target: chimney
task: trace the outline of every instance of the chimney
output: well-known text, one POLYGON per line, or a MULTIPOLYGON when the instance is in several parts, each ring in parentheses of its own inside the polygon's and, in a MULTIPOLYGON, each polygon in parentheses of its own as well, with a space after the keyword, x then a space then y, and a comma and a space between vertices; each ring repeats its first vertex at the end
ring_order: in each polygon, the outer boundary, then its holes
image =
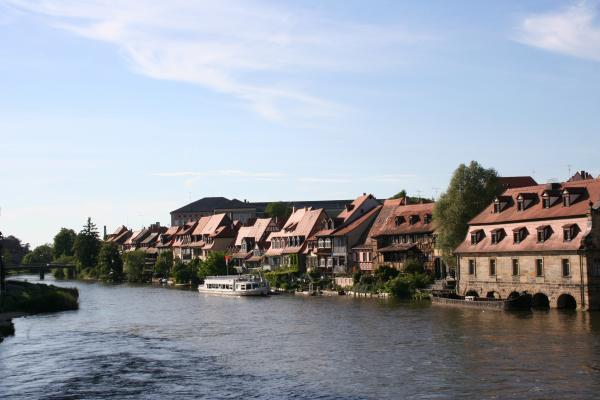
POLYGON ((106 240, 107 236, 107 228, 105 224, 104 226, 104 230, 103 228, 104 234, 103 239, 106 240))

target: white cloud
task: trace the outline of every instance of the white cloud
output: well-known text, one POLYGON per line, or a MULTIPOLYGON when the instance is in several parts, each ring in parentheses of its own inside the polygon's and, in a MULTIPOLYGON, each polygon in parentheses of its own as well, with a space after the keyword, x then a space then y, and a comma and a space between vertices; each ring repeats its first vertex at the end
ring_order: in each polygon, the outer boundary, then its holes
POLYGON ((116 45, 127 58, 135 71, 152 78, 188 82, 234 97, 248 104, 263 117, 274 120, 297 116, 301 117, 331 115, 344 108, 330 101, 311 94, 305 87, 310 85, 306 72, 330 72, 353 69, 378 68, 400 62, 399 46, 420 43, 430 37, 408 34, 399 29, 335 21, 297 8, 287 9, 258 0, 206 1, 164 0, 125 0, 117 2, 106 0, 85 1, 71 0, 4 0, 20 11, 40 16, 56 27, 90 39, 107 42, 116 45))
POLYGON ((529 16, 522 21, 517 35, 516 40, 522 43, 539 48, 595 61, 600 61, 600 25, 598 21, 598 5, 595 1, 593 6, 588 2, 583 2, 559 11, 529 16))

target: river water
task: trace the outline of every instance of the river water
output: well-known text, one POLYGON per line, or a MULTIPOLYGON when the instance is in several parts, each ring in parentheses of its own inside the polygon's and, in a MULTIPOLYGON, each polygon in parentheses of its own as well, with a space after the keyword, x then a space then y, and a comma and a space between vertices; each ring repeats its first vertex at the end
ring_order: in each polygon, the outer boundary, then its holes
POLYGON ((213 297, 190 291, 144 286, 112 286, 93 283, 61 282, 63 286, 77 286, 80 290, 80 311, 34 316, 15 320, 16 335, 0 345, 0 399, 204 398, 209 399, 251 398, 270 399, 431 399, 462 398, 497 399, 600 398, 600 313, 549 311, 517 314, 395 302, 389 300, 279 296, 267 298, 233 298, 213 297))

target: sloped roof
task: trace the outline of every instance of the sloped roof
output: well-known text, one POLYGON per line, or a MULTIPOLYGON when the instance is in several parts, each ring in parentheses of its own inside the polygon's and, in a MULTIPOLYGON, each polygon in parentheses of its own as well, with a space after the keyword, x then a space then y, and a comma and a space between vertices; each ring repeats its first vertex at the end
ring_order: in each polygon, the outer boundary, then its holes
POLYGON ((493 213, 493 204, 488 205, 483 211, 469 222, 470 225, 497 224, 515 221, 541 220, 546 219, 565 218, 586 215, 589 210, 591 201, 594 205, 600 201, 600 181, 599 179, 568 182, 557 184, 553 187, 546 185, 540 185, 511 189, 506 190, 502 195, 511 197, 515 200, 499 213, 493 213), (518 211, 517 202, 517 195, 525 193, 533 194, 540 200, 544 192, 550 190, 558 195, 565 189, 578 189, 582 193, 576 201, 567 207, 563 206, 562 202, 558 202, 549 208, 543 208, 542 202, 540 201, 531 205, 523 211, 518 211))
POLYGON ((334 236, 343 236, 351 232, 360 227, 371 219, 375 217, 381 210, 383 206, 379 205, 355 220, 351 223, 345 226, 343 226, 336 230, 331 234, 334 236))
POLYGON ((366 201, 370 199, 375 199, 371 194, 364 194, 364 195, 357 197, 353 202, 348 205, 339 213, 337 217, 345 221, 352 217, 356 213, 360 212, 361 207, 366 201))
POLYGON ((238 208, 245 207, 252 207, 248 204, 236 199, 231 200, 224 197, 205 197, 184 206, 171 212, 172 213, 187 213, 208 212, 212 212, 216 209, 238 208))
POLYGON ((203 228, 201 232, 202 235, 209 235, 215 233, 217 229, 224 221, 226 214, 223 213, 219 214, 211 215, 203 228))
POLYGON ((204 216, 199 219, 197 224, 192 234, 195 236, 198 236, 202 235, 204 228, 207 224, 211 218, 213 216, 204 216))
POLYGON ((272 218, 261 218, 256 220, 252 226, 248 226, 240 227, 236 239, 235 246, 241 246, 243 238, 253 238, 256 242, 260 241, 269 225, 272 221, 272 218))
POLYGON ((376 219, 372 226, 368 236, 375 237, 386 235, 413 234, 420 233, 428 233, 434 231, 433 222, 425 223, 425 216, 433 214, 434 203, 412 204, 404 205, 403 199, 391 199, 385 201, 376 219), (409 223, 409 217, 415 215, 419 219, 412 224, 409 223), (397 217, 404 218, 404 223, 396 224, 397 217))
POLYGON ((523 187, 534 186, 538 184, 531 176, 515 176, 513 177, 499 177, 498 179, 501 186, 506 189, 511 188, 516 188, 523 187))

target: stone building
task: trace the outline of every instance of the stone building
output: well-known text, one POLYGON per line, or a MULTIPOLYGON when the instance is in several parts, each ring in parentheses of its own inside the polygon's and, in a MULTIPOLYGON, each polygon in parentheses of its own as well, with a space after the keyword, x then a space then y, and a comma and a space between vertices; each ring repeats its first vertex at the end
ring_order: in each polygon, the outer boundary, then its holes
POLYGON ((574 181, 509 189, 499 196, 482 212, 470 221, 468 235, 455 251, 458 264, 458 294, 470 294, 485 297, 507 298, 514 292, 526 291, 534 295, 534 307, 600 309, 600 179, 574 181))

